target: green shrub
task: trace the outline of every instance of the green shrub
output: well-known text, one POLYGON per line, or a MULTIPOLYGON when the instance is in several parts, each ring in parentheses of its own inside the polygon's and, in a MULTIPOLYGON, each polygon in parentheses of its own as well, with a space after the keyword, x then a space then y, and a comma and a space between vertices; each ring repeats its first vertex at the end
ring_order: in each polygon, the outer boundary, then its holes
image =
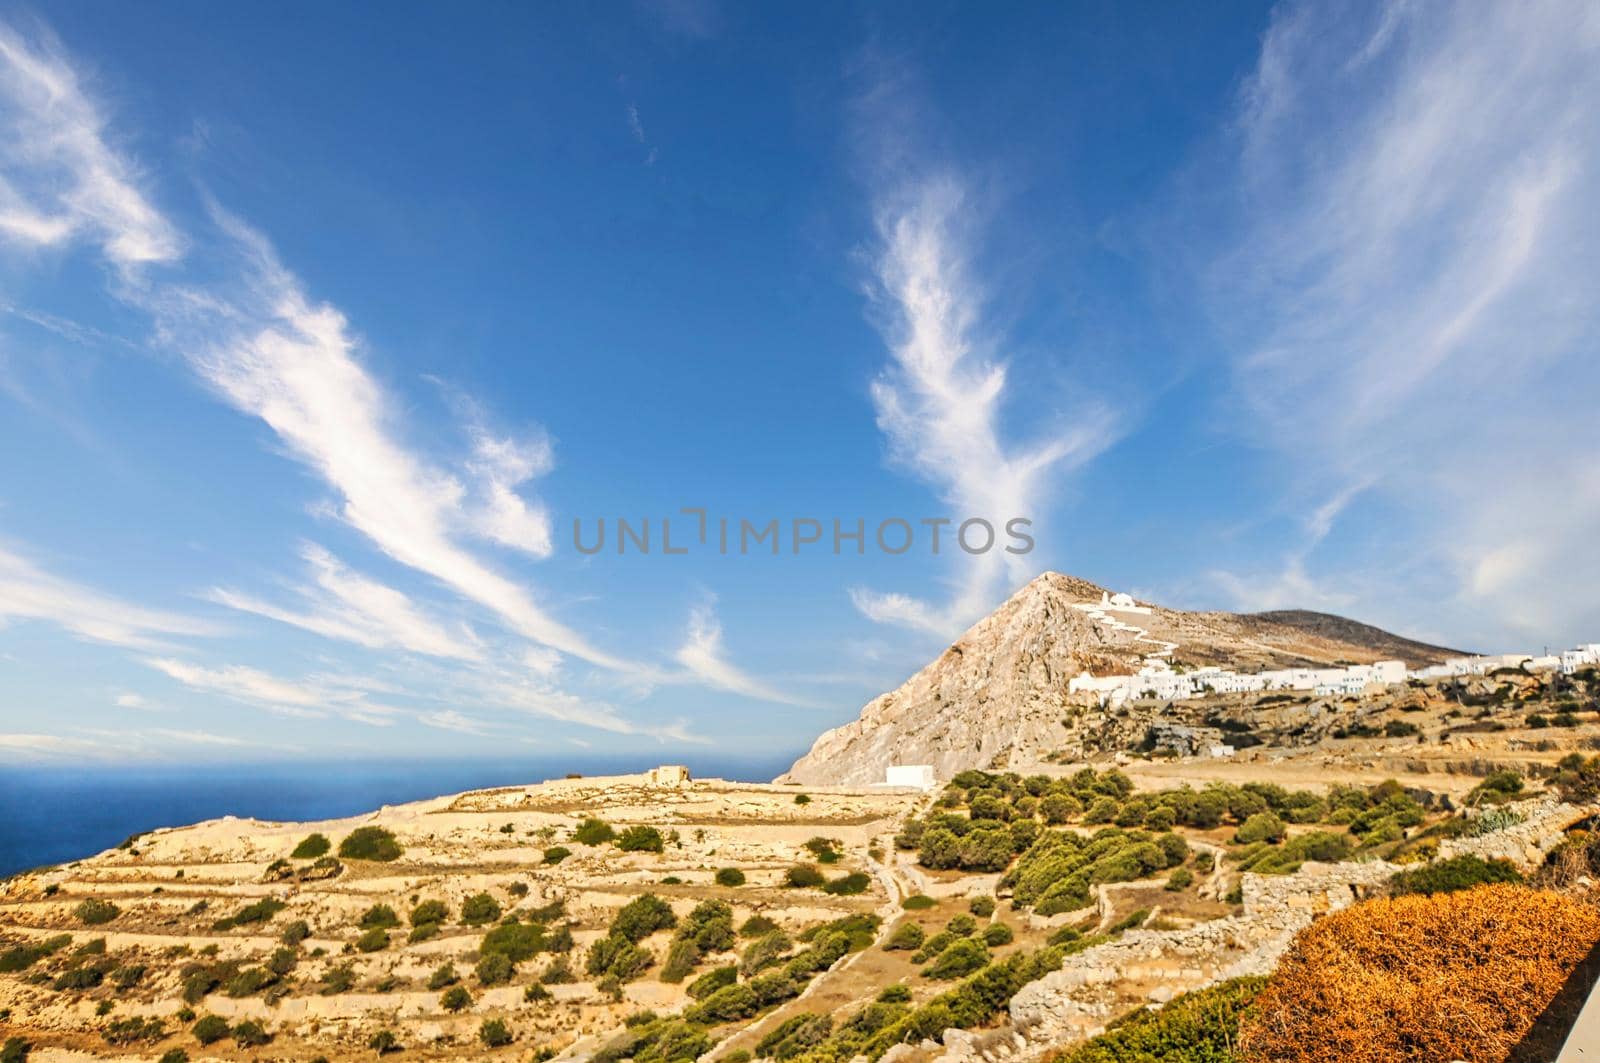
POLYGON ((363 932, 356 941, 357 950, 364 953, 379 951, 389 946, 390 940, 388 933, 382 928, 374 927, 363 932))
POLYGON ((80 964, 63 970, 53 981, 52 988, 58 991, 65 990, 85 990, 94 988, 100 985, 111 968, 111 961, 102 961, 80 964))
POLYGON ((508 957, 498 952, 481 957, 475 968, 475 975, 480 984, 487 986, 499 985, 508 982, 514 973, 514 965, 508 957))
POLYGON ((358 925, 364 929, 388 929, 400 926, 400 920, 392 907, 386 904, 378 903, 370 907, 363 915, 358 925))
MULTIPOLYGON (((190 1058, 185 1050, 181 1048, 174 1048, 168 1050, 159 1057, 158 1063, 189 1063, 190 1058)), ((9 1063, 1 1053, 0 1055, 0 1063, 9 1063)))
POLYGON ((403 849, 391 831, 377 826, 364 826, 356 829, 339 844, 338 855, 346 859, 355 859, 379 862, 389 862, 397 859, 403 854, 403 849))
POLYGON ((231 1033, 233 1039, 238 1047, 253 1047, 267 1044, 272 1040, 271 1036, 260 1022, 253 1020, 245 1020, 233 1026, 231 1033))
POLYGON ((288 906, 284 902, 275 898, 267 897, 245 906, 231 916, 213 922, 213 929, 217 931, 231 930, 239 926, 253 925, 270 921, 277 914, 288 906))
POLYGON ((878 1002, 892 1004, 909 1003, 912 998, 910 987, 902 983, 896 983, 883 989, 876 998, 878 1002))
POLYGON ((957 937, 969 936, 977 930, 977 923, 973 916, 967 913, 958 913, 949 920, 944 928, 946 932, 957 937))
POLYGON ((651 954, 623 936, 613 933, 591 945, 586 964, 587 973, 613 979, 619 984, 630 980, 647 968, 652 961, 651 954))
POLYGON ((1134 911, 1108 928, 1107 933, 1113 935, 1141 926, 1151 915, 1151 909, 1145 908, 1134 911))
POLYGON ((657 931, 674 927, 677 921, 669 905, 658 897, 647 893, 636 898, 620 908, 614 917, 609 932, 635 943, 657 931))
POLYGON ((327 969, 320 980, 320 994, 327 996, 336 995, 347 991, 354 987, 356 980, 355 970, 351 964, 345 964, 327 969))
POLYGON ((1522 876, 1511 862, 1504 859, 1484 860, 1478 856, 1467 854, 1397 873, 1390 879, 1389 890, 1392 895, 1417 894, 1428 895, 1458 891, 1489 883, 1504 882, 1521 883, 1522 876))
POLYGON ((9 1037, 0 1048, 0 1063, 25 1063, 31 1049, 31 1044, 20 1037, 9 1037))
POLYGON ((536 925, 507 922, 493 928, 485 936, 480 945, 480 955, 499 954, 504 955, 515 964, 531 958, 544 948, 544 929, 536 925))
POLYGON ((807 864, 798 864, 789 868, 786 872, 784 882, 787 887, 800 889, 821 887, 826 881, 822 874, 815 866, 807 864))
POLYGON ((471 1006, 472 1000, 470 993, 464 986, 457 984, 447 989, 442 993, 439 1001, 441 1008, 452 1013, 461 1011, 471 1006))
POLYGON ((866 892, 870 886, 871 880, 870 876, 863 872, 854 872, 826 882, 822 888, 825 893, 842 896, 853 895, 858 895, 866 892))
POLYGON ((921 947, 926 939, 926 934, 920 926, 913 922, 903 922, 893 931, 884 945, 885 950, 913 951, 921 947))
POLYGON ((201 1045, 210 1045, 229 1036, 230 1030, 228 1023, 221 1016, 211 1015, 206 1015, 195 1022, 191 1029, 191 1033, 201 1045))
POLYGON ((278 981, 278 977, 263 967, 245 967, 225 983, 224 991, 230 998, 242 998, 254 995, 278 981))
POLYGON ((167 1032, 161 1019, 154 1017, 131 1016, 110 1022, 102 1031, 102 1036, 108 1044, 122 1046, 138 1043, 159 1041, 166 1037, 167 1032))
POLYGON ((409 914, 409 922, 414 927, 432 924, 441 924, 449 919, 449 911, 444 902, 434 899, 429 899, 414 905, 409 914))
POLYGON ((686 1010, 684 1014, 685 1019, 692 1022, 731 1022, 754 1015, 759 1009, 759 1002, 753 990, 746 984, 732 984, 715 991, 699 1003, 686 1010))
POLYGON ((985 945, 992 947, 998 947, 1009 944, 1014 940, 1014 934, 1010 927, 1003 923, 994 923, 984 928, 981 937, 985 945))
POLYGON ((297 859, 314 859, 328 854, 331 848, 331 842, 326 836, 320 833, 313 833, 300 841, 291 853, 291 857, 297 859))
POLYGON ((296 920, 285 926, 280 936, 280 941, 285 945, 292 947, 298 946, 302 942, 309 938, 311 933, 308 923, 304 920, 296 920))
POLYGON ((950 980, 962 977, 986 966, 989 961, 989 953, 981 942, 967 938, 953 942, 938 955, 924 972, 924 976, 938 980, 950 980))
POLYGON ((499 1019, 488 1019, 483 1022, 479 1029, 478 1036, 481 1043, 490 1048, 498 1048, 512 1043, 513 1038, 511 1033, 504 1021, 499 1019))
POLYGON ((0 973, 9 973, 25 970, 37 961, 58 951, 71 943, 72 939, 71 934, 62 934, 38 942, 13 947, 0 954, 0 973))
POLYGON ((144 965, 130 964, 112 970, 110 977, 113 983, 118 989, 128 989, 134 987, 142 981, 147 970, 144 965))
POLYGON ((794 804, 799 805, 805 805, 811 803, 811 799, 809 795, 801 793, 794 796, 794 804))
POLYGON ((1111 1024, 1110 1030, 1058 1056, 1056 1063, 1130 1063, 1147 1060, 1167 1060, 1179 1063, 1234 1063, 1240 1017, 1267 981, 1262 976, 1236 979, 1177 997, 1158 1011, 1139 1009, 1111 1024))
POLYGON ((92 898, 83 901, 74 908, 74 914, 78 920, 88 925, 102 925, 115 919, 120 913, 120 909, 110 901, 98 898, 92 898))
POLYGON ((1272 812, 1259 812, 1249 816, 1236 831, 1234 841, 1239 844, 1254 844, 1259 842, 1278 843, 1285 837, 1286 829, 1282 820, 1272 812))
POLYGON ((544 850, 544 862, 548 865, 556 865, 571 855, 571 850, 562 846, 553 846, 544 850))
POLYGON ((760 937, 779 929, 779 925, 774 921, 766 916, 757 914, 748 919, 739 929, 738 934, 743 937, 760 937))
POLYGON ((664 842, 661 834, 656 828, 645 825, 635 825, 626 828, 616 839, 616 845, 619 850, 627 852, 649 852, 660 853, 664 851, 664 842))
POLYGON ((495 898, 487 893, 479 893, 469 897, 463 902, 461 910, 461 922, 469 926, 483 925, 499 919, 502 913, 501 906, 495 898))
POLYGON ((718 870, 715 874, 714 879, 717 885, 730 888, 745 885, 746 877, 743 871, 737 868, 726 867, 718 870))
POLYGON ((968 909, 971 914, 979 918, 989 918, 995 910, 996 905, 994 899, 986 895, 973 897, 969 902, 968 909))
POLYGON ((460 980, 453 964, 447 962, 435 970, 431 975, 427 984, 428 990, 439 990, 455 984, 460 980))
POLYGON ((732 965, 728 965, 714 969, 691 982, 687 988, 688 995, 695 1000, 702 1000, 723 987, 736 983, 739 969, 732 965))
POLYGON ((390 1054, 402 1050, 402 1045, 397 1036, 390 1029, 381 1029, 373 1034, 368 1040, 367 1047, 380 1055, 390 1054))
POLYGON ((667 957, 662 966, 659 976, 660 981, 667 983, 681 983, 701 960, 701 949, 692 938, 677 937, 668 949, 667 957))
POLYGON ((908 911, 923 910, 935 907, 938 902, 934 899, 923 894, 913 894, 906 897, 902 902, 902 908, 908 911))
POLYGON ((1181 891, 1192 885, 1194 876, 1188 869, 1178 868, 1171 872, 1164 889, 1173 892, 1181 891))
POLYGON ((615 832, 611 826, 603 821, 595 818, 587 818, 574 830, 573 838, 575 842, 589 846, 598 846, 612 841, 616 836, 615 832))

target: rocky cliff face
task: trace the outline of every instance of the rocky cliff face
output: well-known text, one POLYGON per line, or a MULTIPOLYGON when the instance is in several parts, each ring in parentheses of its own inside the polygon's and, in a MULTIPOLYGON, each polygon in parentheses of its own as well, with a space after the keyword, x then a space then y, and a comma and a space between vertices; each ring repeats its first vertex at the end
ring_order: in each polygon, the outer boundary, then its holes
POLYGON ((1123 626, 1098 622, 1074 603, 1099 603, 1104 589, 1087 581, 1048 571, 1040 575, 896 690, 868 702, 857 720, 828 732, 777 781, 817 785, 862 785, 881 782, 890 764, 930 764, 942 780, 966 768, 1022 770, 1065 745, 1069 680, 1085 670, 1101 675, 1135 672, 1145 655, 1176 643, 1171 660, 1181 664, 1265 668, 1344 662, 1363 663, 1394 655, 1395 646, 1409 647, 1408 662, 1414 665, 1442 660, 1450 651, 1409 642, 1361 624, 1350 627, 1383 635, 1375 647, 1339 640, 1305 627, 1224 613, 1190 613, 1149 606, 1149 614, 1115 614, 1123 626))

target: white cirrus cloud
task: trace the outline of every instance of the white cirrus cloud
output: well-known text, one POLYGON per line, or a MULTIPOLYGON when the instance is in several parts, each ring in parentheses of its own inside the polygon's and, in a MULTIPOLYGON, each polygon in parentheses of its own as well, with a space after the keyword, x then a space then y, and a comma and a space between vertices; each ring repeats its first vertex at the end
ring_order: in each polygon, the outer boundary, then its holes
POLYGON ((517 489, 549 471, 554 466, 553 449, 547 437, 540 435, 525 439, 493 435, 481 427, 472 429, 473 453, 467 467, 474 477, 481 500, 467 513, 472 529, 480 537, 540 558, 548 557, 554 551, 550 517, 543 505, 529 502, 517 489))
POLYGON ((52 623, 84 640, 143 650, 170 648, 172 636, 204 636, 217 634, 215 626, 175 613, 149 609, 122 600, 83 584, 50 574, 28 560, 0 545, 0 619, 14 618, 52 623))
POLYGON ((747 674, 727 660, 723 640, 722 626, 715 613, 713 601, 709 597, 691 610, 686 640, 676 653, 676 660, 688 674, 708 686, 760 700, 805 707, 810 703, 782 691, 747 674))
POLYGON ((324 548, 306 543, 301 550, 316 585, 299 588, 308 608, 296 609, 270 603, 245 593, 216 587, 206 597, 227 607, 272 619, 330 638, 339 639, 376 649, 396 648, 434 656, 474 661, 483 659, 483 650, 472 630, 464 624, 449 625, 425 615, 404 593, 350 570, 324 548))
POLYGON ((454 710, 445 710, 436 712, 427 712, 418 715, 417 720, 423 725, 437 729, 446 730, 479 737, 487 736, 490 732, 485 724, 454 710))
POLYGON ((178 258, 183 247, 177 232, 138 188, 139 176, 125 158, 106 144, 101 114, 81 89, 79 76, 49 40, 29 42, 0 22, 0 129, 0 159, 6 178, 0 181, 0 237, 35 246, 56 246, 82 233, 97 243, 109 261, 122 269, 178 258))
MULTIPOLYGON (((1277 9, 1241 96, 1232 139, 1199 166, 1202 186, 1236 191, 1237 198, 1188 207, 1188 218, 1224 222, 1194 236, 1210 259, 1205 306, 1232 355, 1229 421, 1292 468, 1300 506, 1359 487, 1393 530, 1317 566, 1299 549, 1274 573, 1229 574, 1260 605, 1262 587, 1297 596, 1359 583, 1361 572, 1412 573, 1409 579, 1370 580, 1358 607, 1378 621, 1445 627, 1461 643, 1530 645, 1576 639, 1600 628, 1600 608, 1590 590, 1600 582, 1600 438, 1588 429, 1600 391, 1600 305, 1592 296, 1600 249, 1600 8, 1583 0, 1554 0, 1528 5, 1388 4, 1351 11, 1288 3, 1277 9)), ((1314 546, 1337 530, 1331 517, 1308 523, 1314 546)))
MULTIPOLYGON (((260 235, 219 211, 218 220, 245 264, 235 293, 220 305, 211 293, 171 292, 153 303, 166 341, 187 357, 203 378, 229 403, 266 423, 293 454, 314 470, 340 495, 339 515, 397 562, 429 575, 497 615, 516 633, 559 651, 607 668, 625 671, 638 667, 601 651, 542 609, 521 585, 492 568, 458 541, 473 522, 465 506, 467 489, 460 480, 429 463, 399 440, 390 397, 357 356, 357 344, 343 316, 329 304, 312 304, 260 235)), ((496 474, 505 475, 510 459, 497 454, 496 474)))
POLYGON ((286 679, 249 666, 233 665, 211 668, 172 658, 151 658, 144 661, 147 665, 188 688, 204 693, 216 694, 290 717, 312 719, 332 714, 352 721, 374 726, 389 726, 401 710, 369 701, 364 691, 286 679))
POLYGON ((1116 419, 1102 404, 1085 403, 1064 426, 1023 444, 1010 441, 1003 414, 1008 384, 1006 364, 986 354, 999 344, 983 323, 983 293, 969 266, 976 237, 965 225, 974 210, 963 182, 945 174, 910 183, 884 195, 876 219, 881 243, 875 261, 878 301, 886 313, 885 335, 892 360, 871 387, 878 425, 887 439, 891 461, 930 485, 960 516, 988 519, 1000 534, 993 550, 965 556, 952 541, 956 529, 947 529, 942 549, 959 559, 950 599, 943 603, 858 588, 850 593, 857 608, 869 618, 950 637, 986 613, 1019 581, 1031 574, 1030 562, 1004 551, 1003 525, 1014 517, 1037 519, 1049 498, 1052 482, 1088 462, 1114 439, 1116 419))

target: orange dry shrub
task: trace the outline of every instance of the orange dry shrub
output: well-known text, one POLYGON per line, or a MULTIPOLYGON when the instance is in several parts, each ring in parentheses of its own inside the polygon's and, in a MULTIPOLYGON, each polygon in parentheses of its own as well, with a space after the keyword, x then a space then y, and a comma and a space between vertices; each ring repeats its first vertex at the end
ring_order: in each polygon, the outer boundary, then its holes
POLYGON ((1499 884, 1453 893, 1374 900, 1326 917, 1300 933, 1240 1027, 1241 1056, 1251 1063, 1391 1063, 1395 1061, 1505 1061, 1600 938, 1600 911, 1567 897, 1518 885, 1499 884))

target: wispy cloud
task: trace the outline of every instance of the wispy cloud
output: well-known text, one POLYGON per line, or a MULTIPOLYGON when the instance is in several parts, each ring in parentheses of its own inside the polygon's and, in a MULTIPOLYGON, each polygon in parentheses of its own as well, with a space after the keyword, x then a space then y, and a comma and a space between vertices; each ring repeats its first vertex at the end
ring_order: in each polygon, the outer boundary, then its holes
POLYGON ((1352 11, 1289 3, 1276 12, 1240 101, 1230 172, 1210 174, 1212 186, 1239 189, 1238 215, 1226 228, 1244 239, 1220 246, 1211 275, 1210 308, 1234 350, 1235 419, 1256 440, 1286 456, 1311 498, 1362 484, 1426 528, 1426 538, 1391 536, 1346 567, 1378 571, 1425 555, 1455 587, 1448 600, 1363 602, 1390 614, 1428 611, 1473 640, 1575 637, 1600 625, 1600 610, 1589 591, 1600 579, 1593 543, 1600 531, 1600 445, 1587 426, 1600 382, 1600 308, 1591 291, 1600 267, 1600 109, 1600 8, 1577 0, 1514 6, 1395 4, 1352 11))
POLYGON ((404 593, 351 571, 323 548, 309 543, 301 549, 316 585, 299 588, 308 608, 298 610, 272 604, 240 592, 216 587, 207 597, 228 607, 286 623, 329 638, 340 639, 371 648, 396 648, 436 656, 472 661, 483 659, 483 651, 474 633, 463 624, 451 626, 425 615, 404 593))
MULTIPOLYGON (((1040 519, 1053 481, 1089 461, 1112 441, 1116 418, 1104 406, 1086 402, 1065 426, 1024 443, 1010 441, 1004 420, 1008 366, 991 354, 1000 340, 984 328, 982 287, 971 274, 970 261, 976 238, 964 221, 976 212, 964 184, 953 176, 941 174, 891 191, 880 202, 877 221, 881 244, 875 262, 878 301, 886 312, 885 332, 892 361, 871 387, 878 425, 888 440, 891 460, 933 487, 959 519, 982 516, 999 530, 1012 518, 1040 519)), ((991 609, 1016 581, 1030 574, 1030 563, 997 547, 984 554, 964 557, 953 543, 944 547, 961 560, 951 599, 943 603, 859 588, 851 592, 854 603, 867 617, 950 637, 991 609)))
MULTIPOLYGON (((208 293, 180 292, 167 295, 154 304, 166 342, 185 355, 203 377, 233 406, 264 421, 295 456, 315 471, 341 498, 339 514, 393 559, 429 575, 493 612, 521 636, 604 667, 627 671, 636 666, 599 650, 541 608, 524 588, 472 553, 458 538, 475 523, 466 505, 469 492, 460 479, 434 466, 402 442, 393 426, 392 401, 361 361, 344 317, 330 305, 312 303, 260 235, 219 211, 217 224, 230 235, 244 267, 233 295, 218 307, 208 293)), ((526 457, 492 449, 479 455, 492 471, 491 496, 504 504, 509 487, 528 466, 526 457)))
POLYGON ((419 722, 426 726, 480 737, 487 736, 490 732, 483 723, 454 710, 446 710, 437 712, 424 713, 418 716, 419 722))
POLYGON ((265 748, 286 749, 281 746, 263 746, 234 737, 193 729, 127 729, 79 728, 68 734, 32 732, 0 733, 0 761, 27 762, 89 759, 125 762, 130 759, 158 759, 174 753, 173 747, 205 746, 209 747, 258 750, 265 748))
MULTIPOLYGON (((503 568, 484 543, 540 559, 553 553, 550 516, 528 487, 554 464, 552 442, 537 429, 495 432, 475 409, 458 419, 471 451, 444 458, 415 444, 402 415, 406 403, 373 366, 373 358, 339 309, 313 297, 261 233, 208 200, 209 221, 183 233, 140 191, 138 170, 114 141, 100 109, 54 43, 4 30, 0 34, 0 111, 8 124, 0 211, 12 210, 11 238, 40 246, 94 245, 114 267, 113 295, 153 321, 157 346, 177 354, 224 403, 267 426, 282 451, 314 474, 332 497, 323 507, 400 565, 431 579, 473 607, 474 625, 486 614, 509 638, 487 645, 471 627, 439 621, 402 590, 357 572, 318 546, 304 550, 311 577, 288 603, 236 586, 213 588, 207 597, 231 608, 374 649, 399 649, 474 666, 450 681, 488 692, 487 704, 622 733, 692 740, 681 721, 646 725, 626 720, 614 707, 557 689, 563 656, 592 664, 635 686, 688 682, 774 694, 727 663, 717 632, 701 631, 685 650, 690 669, 635 661, 602 649, 553 614, 527 580, 503 568)), ((205 669, 145 638, 152 629, 198 630, 173 618, 118 609, 91 615, 58 595, 47 605, 24 577, 9 573, 4 596, 11 614, 50 615, 82 635, 160 652, 168 675, 197 688, 300 715, 353 708, 322 687, 297 690, 247 668, 205 669)))
POLYGON ((0 23, 0 118, 6 133, 0 140, 0 163, 8 177, 0 180, 0 238, 37 247, 57 246, 81 234, 95 241, 110 262, 124 268, 174 259, 182 252, 179 234, 140 192, 137 172, 105 142, 102 117, 80 87, 78 75, 48 38, 28 44, 10 28, 0 23))
POLYGON ((727 660, 723 644, 722 627, 715 613, 714 600, 709 597, 692 608, 686 641, 676 654, 676 659, 689 673, 709 686, 765 701, 798 706, 810 703, 779 690, 747 674, 727 660))
POLYGON ((373 726, 389 726, 398 710, 370 702, 363 691, 284 679, 248 666, 238 665, 209 668, 173 658, 153 658, 146 661, 149 666, 187 687, 201 692, 220 695, 278 713, 304 718, 313 718, 330 714, 373 726))
POLYGON ((542 505, 529 502, 517 489, 547 472, 554 466, 552 446, 543 434, 524 439, 493 435, 479 425, 472 429, 473 455, 467 467, 473 475, 482 500, 468 513, 472 528, 480 537, 543 559, 553 552, 551 522, 547 511, 542 505))
POLYGON ((28 560, 0 545, 0 620, 7 617, 52 623, 87 641, 143 650, 170 648, 172 636, 206 636, 218 633, 212 625, 175 613, 148 609, 103 593, 91 587, 47 573, 28 560))

